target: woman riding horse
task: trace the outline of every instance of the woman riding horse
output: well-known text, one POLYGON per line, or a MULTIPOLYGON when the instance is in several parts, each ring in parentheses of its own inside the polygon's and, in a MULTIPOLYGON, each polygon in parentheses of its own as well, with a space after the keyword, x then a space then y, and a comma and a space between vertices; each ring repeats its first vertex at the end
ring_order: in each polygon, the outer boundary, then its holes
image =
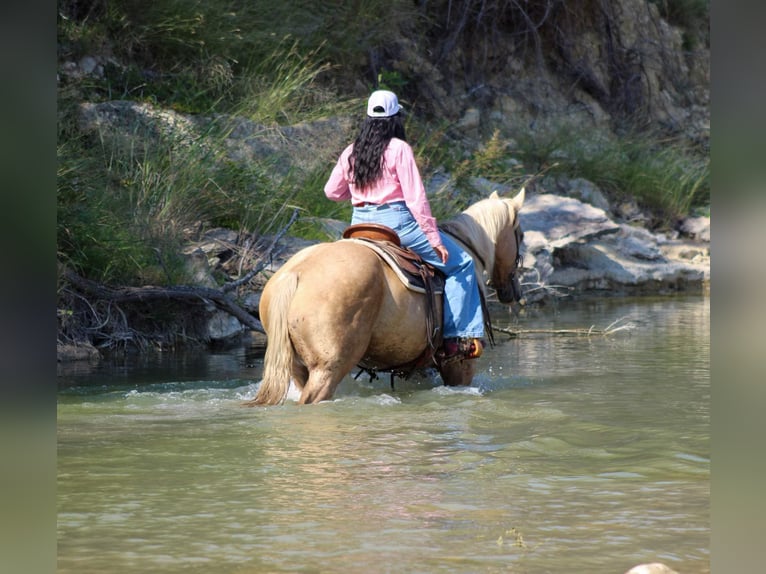
POLYGON ((468 359, 480 357, 483 348, 484 320, 473 259, 448 236, 438 230, 412 150, 406 139, 397 96, 391 91, 379 90, 372 93, 367 103, 367 116, 357 138, 341 154, 324 189, 326 196, 333 201, 351 200, 353 207, 352 224, 371 223, 383 224, 394 229, 399 236, 402 245, 417 253, 422 259, 442 271, 446 277, 444 289, 444 342, 441 359, 463 358, 468 359))
MULTIPOLYGON (((315 403, 332 398, 336 388, 355 366, 382 372, 392 372, 402 365, 419 364, 429 348, 431 332, 427 322, 428 296, 404 285, 398 274, 364 241, 345 239, 308 246, 291 257, 266 283, 259 304, 259 314, 268 337, 262 380, 255 397, 244 404, 248 406, 281 404, 285 399, 292 381, 300 393, 299 403, 315 403)), ((443 223, 442 228, 472 254, 479 276, 487 279, 501 303, 509 304, 520 300, 521 292, 517 275, 520 262, 520 247, 523 236, 517 216, 526 196, 523 188, 514 198, 503 198, 496 192, 471 205, 455 217, 443 223)), ((433 355, 431 365, 437 368, 446 386, 469 385, 473 379, 477 361, 460 358, 445 360, 433 355)), ((437 320, 440 316, 443 297, 439 295, 437 320)))

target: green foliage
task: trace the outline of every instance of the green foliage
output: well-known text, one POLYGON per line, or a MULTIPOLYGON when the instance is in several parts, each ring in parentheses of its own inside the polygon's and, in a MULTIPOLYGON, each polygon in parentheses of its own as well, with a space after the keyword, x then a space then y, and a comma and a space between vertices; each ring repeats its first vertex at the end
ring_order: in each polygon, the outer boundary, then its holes
MULTIPOLYGON (((332 67, 336 76, 355 83, 367 70, 371 53, 377 60, 392 57, 387 48, 392 37, 400 37, 403 31, 414 27, 419 16, 416 6, 405 0, 364 0, 352 3, 299 0, 280 2, 257 0, 245 3, 222 0, 97 0, 84 6, 74 0, 60 0, 58 34, 59 59, 76 61, 86 55, 109 53, 114 55, 104 67, 104 77, 87 86, 90 99, 137 99, 188 112, 230 111, 247 100, 254 113, 284 121, 292 121, 296 111, 317 111, 324 96, 307 79, 314 80, 332 67)), ((386 69, 384 64, 379 71, 394 86, 401 87, 404 81, 400 72, 386 69)), ((374 73, 369 78, 370 85, 377 79, 374 73)))
POLYGON ((302 53, 298 43, 286 36, 270 55, 248 67, 247 75, 239 80, 238 93, 242 101, 235 113, 265 124, 290 124, 323 116, 338 107, 323 90, 315 85, 315 81, 320 74, 328 70, 328 65, 319 62, 317 51, 302 53))
MULTIPOLYGON (((180 252, 187 239, 206 227, 220 226, 260 233, 276 233, 298 208, 302 216, 290 232, 309 239, 328 239, 327 219, 350 220, 350 204, 327 201, 322 190, 332 165, 288 170, 277 156, 250 157, 245 163, 225 155, 224 139, 237 126, 229 119, 246 118, 268 128, 358 111, 360 91, 380 87, 415 96, 428 71, 408 60, 412 41, 421 42, 439 58, 449 59, 462 44, 476 47, 471 53, 461 54, 467 59, 490 56, 493 41, 498 47, 506 23, 521 43, 537 46, 540 38, 521 15, 548 25, 550 2, 509 3, 502 0, 478 4, 470 0, 424 4, 405 0, 342 2, 297 0, 240 2, 188 0, 59 0, 58 46, 60 62, 77 61, 85 55, 108 55, 103 77, 61 78, 59 85, 58 206, 58 257, 93 279, 124 284, 183 283, 186 271, 180 252), (79 101, 136 100, 216 119, 203 131, 186 140, 137 132, 121 141, 82 135, 76 121, 79 101)), ((563 125, 535 131, 521 128, 512 138, 497 132, 471 152, 450 137, 448 121, 407 117, 407 131, 425 178, 438 171, 449 175, 450 192, 434 195, 431 205, 437 218, 452 216, 472 199, 472 178, 482 177, 502 185, 519 186, 527 173, 548 170, 589 179, 613 196, 635 195, 669 219, 709 202, 709 162, 685 151, 680 145, 643 134, 617 139, 563 125)), ((668 21, 689 26, 700 24, 709 10, 709 0, 654 0, 668 21)))
POLYGON ((285 192, 278 187, 292 185, 287 177, 282 184, 272 176, 276 169, 271 161, 233 162, 222 155, 223 144, 215 139, 225 132, 215 133, 215 125, 206 136, 194 141, 162 136, 153 139, 145 134, 135 140, 149 143, 138 147, 132 139, 121 141, 106 139, 94 142, 85 137, 59 145, 58 198, 58 233, 59 255, 90 277, 124 283, 168 283, 183 282, 185 271, 180 252, 184 241, 202 228, 209 226, 225 226, 236 229, 263 229, 273 225, 283 207, 285 192))
POLYGON ((634 197, 645 206, 653 210, 661 222, 667 223, 688 213, 693 208, 710 202, 710 178, 709 159, 694 153, 681 144, 646 132, 617 136, 564 124, 540 128, 535 131, 519 130, 516 152, 529 170, 563 174, 569 177, 582 177, 598 185, 613 198, 634 197))
POLYGON ((399 71, 384 68, 378 73, 377 80, 377 84, 376 89, 384 89, 392 91, 396 93, 401 93, 408 82, 399 71))
POLYGON ((490 138, 474 152, 471 158, 466 163, 465 175, 473 177, 482 177, 502 185, 511 184, 520 181, 522 166, 511 157, 511 142, 506 139, 502 138, 499 130, 495 130, 490 138))
POLYGON ((92 2, 86 12, 83 4, 72 1, 59 1, 59 58, 77 60, 83 56, 108 53, 114 56, 105 63, 103 78, 82 87, 90 99, 139 99, 189 111, 207 111, 225 95, 233 80, 234 54, 239 44, 230 12, 210 10, 209 4, 179 0, 125 0, 92 2))

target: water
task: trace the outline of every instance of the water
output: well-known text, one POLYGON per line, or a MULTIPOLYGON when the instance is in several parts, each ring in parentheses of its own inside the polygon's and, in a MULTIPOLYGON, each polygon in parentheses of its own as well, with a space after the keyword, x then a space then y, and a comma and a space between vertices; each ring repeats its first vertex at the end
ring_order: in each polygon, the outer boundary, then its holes
POLYGON ((524 335, 514 339, 499 333, 496 347, 485 350, 473 387, 447 390, 432 373, 389 387, 388 380, 345 379, 332 401, 313 406, 286 405, 250 410, 238 405, 254 395, 262 364, 252 350, 173 357, 88 372, 61 373, 58 412, 58 561, 59 573, 109 573, 406 572, 622 573, 635 564, 660 561, 684 574, 709 572, 710 404, 709 355, 709 298, 606 300, 530 310, 518 320, 496 308, 495 325, 515 329, 604 328, 617 319, 633 328, 606 336, 524 335))

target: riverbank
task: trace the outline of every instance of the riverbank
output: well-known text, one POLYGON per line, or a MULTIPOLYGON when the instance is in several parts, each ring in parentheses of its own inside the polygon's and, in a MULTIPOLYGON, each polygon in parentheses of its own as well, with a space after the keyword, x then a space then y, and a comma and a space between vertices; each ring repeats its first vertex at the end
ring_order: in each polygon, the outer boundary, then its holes
MULTIPOLYGON (((522 286, 526 305, 545 305, 549 302, 604 297, 708 293, 710 282, 710 217, 703 216, 684 218, 672 229, 653 232, 640 224, 647 219, 631 204, 611 205, 593 188, 590 195, 601 207, 567 196, 544 193, 540 184, 531 187, 519 217, 524 231, 522 286)), ((105 307, 119 317, 128 317, 121 309, 137 302, 150 313, 154 331, 141 331, 143 323, 136 321, 122 325, 110 337, 103 319, 101 341, 83 338, 69 343, 60 341, 57 351, 59 361, 98 361, 102 352, 127 347, 169 349, 184 346, 219 348, 239 344, 243 337, 255 334, 264 337, 258 314, 260 292, 268 277, 299 250, 316 242, 283 234, 261 237, 254 243, 251 235, 220 228, 206 232, 185 247, 184 253, 195 284, 176 288, 150 287, 113 291, 97 285, 91 288, 109 303, 105 307), (163 311, 170 318, 163 325, 153 319, 151 309, 163 311), (179 329, 184 340, 178 344, 179 329)), ((346 222, 327 219, 324 223, 329 235, 339 237, 346 222)), ((90 313, 102 320, 96 305, 90 305, 90 313)), ((582 182, 574 182, 572 189, 582 190, 582 182)))
POLYGON ((332 240, 350 216, 350 207, 327 202, 320 190, 340 151, 354 138, 371 88, 393 88, 404 105, 406 130, 440 222, 491 192, 514 193, 525 184, 530 198, 524 280, 529 306, 560 298, 697 290, 709 280, 709 241, 698 241, 683 225, 701 215, 709 221, 709 43, 707 7, 689 5, 679 12, 647 0, 609 0, 601 12, 585 11, 576 20, 544 3, 502 12, 464 10, 459 27, 438 5, 400 6, 383 37, 373 34, 341 4, 326 13, 312 15, 308 29, 295 24, 306 12, 289 1, 278 10, 239 11, 236 33, 216 3, 183 7, 159 2, 148 11, 120 1, 107 11, 63 3, 58 22, 58 190, 57 194, 58 346, 86 359, 114 351, 219 347, 258 329, 258 290, 281 258, 307 242, 332 240), (544 220, 565 221, 573 209, 578 214, 569 232, 556 234, 544 220), (337 30, 334 21, 349 21, 338 38, 312 32, 337 30), (168 26, 166 9, 180 22, 194 25, 168 26), (175 50, 201 42, 205 50, 175 50))

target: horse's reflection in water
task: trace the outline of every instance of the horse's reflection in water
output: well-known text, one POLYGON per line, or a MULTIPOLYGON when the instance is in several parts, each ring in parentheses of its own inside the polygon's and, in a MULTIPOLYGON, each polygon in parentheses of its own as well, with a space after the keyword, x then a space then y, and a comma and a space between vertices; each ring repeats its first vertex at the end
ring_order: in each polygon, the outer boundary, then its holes
MULTIPOLYGON (((414 362, 428 346, 425 295, 407 289, 374 251, 352 240, 314 245, 298 252, 269 281, 264 289, 260 304, 260 317, 268 336, 263 379, 256 396, 248 405, 272 405, 284 402, 291 378, 301 392, 299 403, 313 403, 332 398, 338 384, 361 360, 381 371, 414 362)), ((525 194, 523 189, 513 198, 502 198, 495 192, 442 225, 442 229, 459 241, 473 257, 479 277, 486 277, 502 303, 512 303, 521 297, 517 276, 522 235, 517 216, 523 204, 525 194)), ((436 365, 446 385, 469 385, 475 371, 475 360, 462 360, 436 365)))

